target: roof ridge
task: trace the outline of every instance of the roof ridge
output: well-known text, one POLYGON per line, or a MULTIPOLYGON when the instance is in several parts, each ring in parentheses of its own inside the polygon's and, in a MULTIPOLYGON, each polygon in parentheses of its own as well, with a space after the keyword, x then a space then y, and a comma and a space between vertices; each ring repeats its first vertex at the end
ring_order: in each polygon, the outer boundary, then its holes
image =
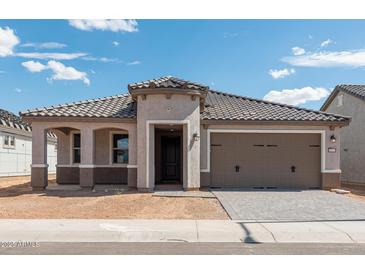
POLYGON ((186 80, 179 77, 169 75, 167 76, 160 76, 156 78, 145 80, 140 81, 128 84, 128 89, 129 91, 138 89, 147 88, 155 88, 156 85, 159 85, 165 82, 171 81, 172 82, 176 85, 181 87, 185 85, 185 84, 194 86, 201 90, 205 91, 209 89, 209 86, 206 85, 201 83, 190 81, 192 80, 186 80))
POLYGON ((55 105, 53 105, 41 108, 28 109, 25 111, 19 113, 22 114, 20 115, 43 110, 50 110, 62 107, 69 106, 77 105, 86 104, 94 102, 98 102, 103 101, 110 99, 118 98, 128 96, 130 95, 127 93, 120 93, 122 94, 118 94, 109 96, 101 97, 93 99, 87 99, 78 101, 63 103, 55 105))
POLYGON ((302 110, 308 112, 313 112, 318 114, 322 114, 327 116, 344 117, 348 117, 346 116, 340 115, 332 113, 323 112, 323 111, 316 110, 300 107, 295 106, 291 105, 274 102, 271 102, 266 100, 254 98, 246 96, 233 94, 215 90, 211 90, 211 89, 208 91, 218 93, 232 97, 234 97, 244 99, 251 101, 255 101, 255 102, 268 104, 272 105, 276 105, 282 107, 284 107, 292 109, 302 110))

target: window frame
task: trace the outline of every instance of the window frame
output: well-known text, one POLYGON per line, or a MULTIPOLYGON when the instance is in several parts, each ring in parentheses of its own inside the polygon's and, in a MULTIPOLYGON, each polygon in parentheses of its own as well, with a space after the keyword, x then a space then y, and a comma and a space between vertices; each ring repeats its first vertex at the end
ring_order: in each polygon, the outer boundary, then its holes
POLYGON ((81 164, 81 132, 79 131, 72 131, 70 135, 71 140, 70 141, 70 164, 76 166, 80 165, 81 164), (79 148, 75 148, 74 145, 74 137, 77 133, 78 134, 80 135, 80 146, 79 148), (80 151, 80 162, 78 162, 78 163, 74 161, 74 150, 77 149, 80 151))
POLYGON ((3 148, 8 149, 16 149, 16 139, 14 135, 10 134, 7 134, 3 135, 3 148), (8 139, 8 144, 5 144, 5 140, 8 139), (14 144, 12 146, 11 143, 12 141, 10 140, 13 140, 14 144))
POLYGON ((110 131, 109 146, 109 164, 114 166, 118 166, 125 167, 129 164, 129 136, 128 131, 122 130, 118 131, 110 131), (128 137, 128 146, 126 150, 128 154, 128 161, 125 163, 114 163, 114 151, 117 150, 124 150, 126 149, 122 149, 114 148, 113 143, 114 139, 114 135, 117 135, 115 134, 127 135, 128 137))

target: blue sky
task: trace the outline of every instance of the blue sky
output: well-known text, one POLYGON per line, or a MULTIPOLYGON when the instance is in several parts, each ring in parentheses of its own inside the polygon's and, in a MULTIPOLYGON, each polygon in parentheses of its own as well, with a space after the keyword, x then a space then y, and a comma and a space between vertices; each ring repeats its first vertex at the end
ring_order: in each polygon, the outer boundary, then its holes
POLYGON ((349 83, 360 84, 365 82, 365 37, 361 34, 365 28, 365 20, 162 20, 111 21, 79 20, 73 21, 61 20, 0 20, 0 107, 16 113, 26 109, 107 96, 126 92, 128 83, 169 75, 175 76, 209 85, 213 89, 246 96, 292 104, 304 107, 318 109, 334 86, 341 83, 349 83))

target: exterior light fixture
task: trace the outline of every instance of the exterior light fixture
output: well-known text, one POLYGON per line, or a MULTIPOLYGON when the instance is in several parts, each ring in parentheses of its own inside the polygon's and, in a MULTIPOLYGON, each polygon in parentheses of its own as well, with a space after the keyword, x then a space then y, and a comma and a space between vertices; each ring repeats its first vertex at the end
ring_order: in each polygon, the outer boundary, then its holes
POLYGON ((336 142, 336 138, 333 134, 330 138, 331 142, 334 143, 336 142))
POLYGON ((199 137, 198 133, 194 133, 193 136, 194 141, 199 141, 200 139, 200 135, 199 137))

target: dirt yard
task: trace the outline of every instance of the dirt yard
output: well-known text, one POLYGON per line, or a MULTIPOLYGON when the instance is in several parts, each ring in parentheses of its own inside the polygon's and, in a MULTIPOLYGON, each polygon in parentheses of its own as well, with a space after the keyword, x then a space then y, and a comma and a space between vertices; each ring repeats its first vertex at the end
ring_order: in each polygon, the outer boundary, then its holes
MULTIPOLYGON (((80 191, 51 190, 40 193, 33 193, 29 184, 30 177, 24 177, 0 178, 0 218, 22 218, 26 219, 37 218, 62 218, 105 219, 105 218, 116 219, 225 219, 229 218, 217 199, 213 198, 162 197, 156 197, 149 193, 143 194, 129 191, 125 192, 108 191, 110 192, 98 191, 94 192, 88 191, 80 191)), ((54 184, 54 175, 51 179, 50 184, 54 184)))
POLYGON ((365 201, 365 186, 352 186, 347 184, 343 184, 341 188, 351 191, 351 193, 346 195, 347 196, 356 199, 360 200, 365 201))

